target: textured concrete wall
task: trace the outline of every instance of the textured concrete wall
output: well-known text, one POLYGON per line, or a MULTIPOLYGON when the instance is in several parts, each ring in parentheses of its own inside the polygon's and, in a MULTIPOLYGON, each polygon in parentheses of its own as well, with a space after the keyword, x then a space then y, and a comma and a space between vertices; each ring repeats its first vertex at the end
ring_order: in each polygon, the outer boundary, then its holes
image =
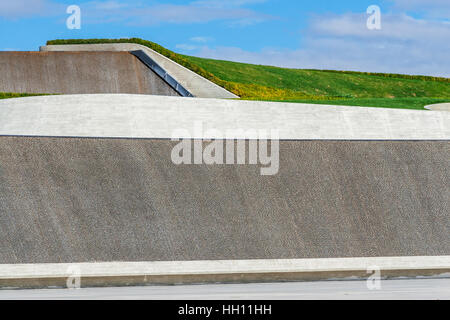
POLYGON ((163 261, 186 260, 305 258, 440 255, 450 255, 450 189, 450 145, 447 141, 282 141, 280 147, 280 173, 275 176, 260 176, 258 166, 208 166, 204 165, 174 166, 169 158, 174 142, 165 140, 44 138, 0 137, 0 264, 11 263, 85 262, 100 261, 163 261))
POLYGON ((164 81, 135 57, 127 52, 0 52, 0 92, 34 93, 63 93, 67 94, 84 93, 124 93, 147 94, 179 96, 176 92, 164 81))

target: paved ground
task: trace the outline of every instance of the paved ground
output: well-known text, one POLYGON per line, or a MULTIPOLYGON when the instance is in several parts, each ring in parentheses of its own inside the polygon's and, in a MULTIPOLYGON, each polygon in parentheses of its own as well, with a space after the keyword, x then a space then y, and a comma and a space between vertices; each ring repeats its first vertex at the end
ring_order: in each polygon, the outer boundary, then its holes
POLYGON ((344 281, 310 282, 289 283, 209 285, 175 286, 159 286, 112 288, 64 289, 28 290, 0 290, 0 299, 140 299, 163 300, 225 300, 244 299, 255 300, 276 299, 285 300, 298 299, 302 300, 317 299, 409 299, 445 300, 450 299, 450 279, 418 279, 414 280, 381 280, 381 290, 368 290, 366 281, 344 281))
POLYGON ((125 138, 155 138, 168 139, 173 137, 190 138, 235 138, 240 139, 263 138, 257 134, 260 129, 273 139, 277 131, 279 140, 448 140, 450 136, 450 113, 386 108, 375 108, 322 105, 215 99, 204 99, 148 95, 124 94, 85 94, 32 97, 0 100, 0 135, 72 137, 125 138), (247 130, 257 130, 253 134, 247 130))
POLYGON ((450 103, 441 103, 443 104, 438 104, 427 106, 425 107, 428 109, 434 111, 450 111, 450 103))

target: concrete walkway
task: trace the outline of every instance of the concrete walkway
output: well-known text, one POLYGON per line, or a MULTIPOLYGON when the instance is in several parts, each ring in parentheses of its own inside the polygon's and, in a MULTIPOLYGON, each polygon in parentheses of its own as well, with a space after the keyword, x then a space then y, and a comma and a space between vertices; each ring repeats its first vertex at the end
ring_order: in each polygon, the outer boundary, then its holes
POLYGON ((0 290, 0 299, 12 300, 21 299, 45 299, 96 300, 101 299, 108 300, 125 299, 152 300, 284 300, 346 300, 350 299, 365 300, 443 300, 450 299, 450 279, 405 279, 403 280, 384 280, 380 282, 381 290, 369 290, 366 281, 337 281, 249 284, 222 284, 175 286, 120 287, 76 289, 0 290))
POLYGON ((246 131, 250 129, 255 131, 262 129, 270 136, 272 130, 278 130, 280 140, 450 140, 450 113, 378 108, 335 106, 304 104, 193 98, 119 94, 83 95, 46 96, 9 99, 0 101, 0 135, 35 136, 120 138, 217 138, 221 139, 231 130, 243 130, 232 133, 227 138, 244 139, 253 138, 246 131), (218 129, 218 134, 208 129, 218 129))
POLYGON ((438 104, 426 106, 425 108, 429 110, 436 111, 450 111, 450 103, 441 103, 443 104, 438 104))

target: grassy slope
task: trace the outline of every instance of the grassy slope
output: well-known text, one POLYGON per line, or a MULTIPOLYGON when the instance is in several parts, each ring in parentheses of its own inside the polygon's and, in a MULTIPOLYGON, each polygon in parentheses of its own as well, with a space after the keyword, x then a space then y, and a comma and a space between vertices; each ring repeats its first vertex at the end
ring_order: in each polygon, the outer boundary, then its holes
MULTIPOLYGON (((290 90, 284 97, 263 97, 273 101, 280 101, 365 106, 402 108, 423 109, 423 106, 430 104, 450 101, 450 79, 416 76, 408 76, 388 74, 373 74, 349 72, 291 69, 247 64, 185 56, 185 58, 226 81, 239 82, 246 84, 257 84, 273 88, 290 90)), ((256 93, 255 96, 244 97, 251 99, 259 99, 256 93)))
POLYGON ((317 100, 311 99, 277 100, 271 100, 279 102, 280 101, 296 103, 306 103, 317 104, 336 105, 353 106, 374 107, 393 108, 412 109, 423 110, 424 106, 441 103, 450 102, 450 98, 389 98, 352 98, 348 99, 331 99, 317 100))
POLYGON ((131 39, 103 39, 59 40, 49 41, 48 44, 69 44, 133 42, 147 46, 225 88, 246 99, 297 102, 306 102, 332 104, 357 105, 421 109, 424 105, 450 101, 450 79, 444 78, 390 74, 372 74, 368 73, 315 70, 290 69, 200 58, 177 54, 155 43, 140 39, 135 38, 131 39))
POLYGON ((267 66, 255 65, 185 56, 183 57, 207 70, 223 80, 248 84, 256 83, 269 87, 299 91, 306 95, 321 96, 329 96, 355 98, 380 97, 431 97, 443 95, 450 98, 450 81, 441 80, 429 81, 426 77, 408 78, 378 75, 373 75, 362 73, 351 73, 327 71, 294 69, 289 69, 267 66))
POLYGON ((35 96, 46 95, 44 94, 36 94, 18 93, 8 93, 0 92, 0 99, 18 98, 21 97, 35 96))

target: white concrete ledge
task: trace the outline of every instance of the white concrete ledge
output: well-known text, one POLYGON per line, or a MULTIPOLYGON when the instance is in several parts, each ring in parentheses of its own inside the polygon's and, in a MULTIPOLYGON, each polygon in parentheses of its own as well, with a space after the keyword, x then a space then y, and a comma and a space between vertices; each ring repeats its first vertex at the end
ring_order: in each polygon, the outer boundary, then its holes
POLYGON ((142 45, 131 43, 113 43, 109 44, 96 44, 74 45, 57 45, 43 46, 39 49, 42 51, 129 51, 142 50, 155 61, 185 88, 195 96, 203 98, 213 98, 230 99, 239 98, 239 97, 201 76, 166 57, 147 47, 142 45))
POLYGON ((450 103, 440 103, 442 104, 437 104, 425 106, 426 109, 434 111, 450 111, 450 103))
MULTIPOLYGON (((165 139, 174 137, 183 138, 222 138, 206 130, 215 129, 224 135, 230 130, 278 130, 280 139, 289 140, 448 140, 450 136, 450 113, 446 112, 336 106, 248 101, 117 94, 98 94, 94 95, 73 95, 43 96, 0 100, 0 135, 31 136, 127 138, 160 138, 165 139), (203 131, 195 132, 195 126, 203 125, 203 131), (179 130, 188 130, 189 136, 179 130)), ((246 134, 236 133, 228 137, 237 139, 250 138, 246 134)))
POLYGON ((213 282, 259 282, 296 280, 329 280, 355 278, 364 278, 370 276, 375 268, 379 268, 382 278, 412 277, 431 276, 450 277, 450 256, 427 256, 425 257, 387 257, 353 258, 307 259, 268 260, 236 260, 149 262, 115 262, 93 263, 47 264, 24 264, 0 265, 0 287, 34 287, 65 286, 67 279, 74 276, 80 276, 82 286, 99 286, 153 284, 202 283, 213 282))

